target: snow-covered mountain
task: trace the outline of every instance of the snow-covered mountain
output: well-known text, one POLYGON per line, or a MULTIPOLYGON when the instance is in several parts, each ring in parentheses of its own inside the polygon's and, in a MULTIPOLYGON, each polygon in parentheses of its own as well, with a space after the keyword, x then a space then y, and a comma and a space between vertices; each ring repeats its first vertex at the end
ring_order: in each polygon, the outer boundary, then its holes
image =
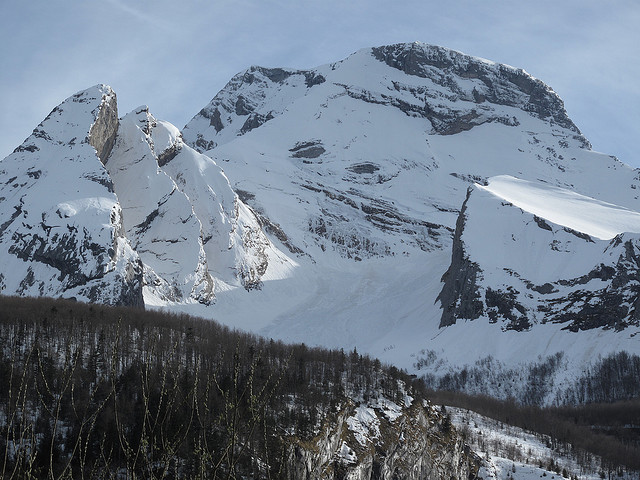
POLYGON ((73 297, 87 301, 142 306, 142 264, 123 231, 121 207, 113 190, 113 184, 103 165, 112 147, 118 125, 116 96, 108 86, 98 86, 74 95, 55 108, 51 113, 14 152, 0 163, 0 291, 4 294, 34 296, 73 297))
POLYGON ((2 161, 0 228, 1 261, 0 288, 3 294, 60 297, 107 304, 140 306, 161 302, 210 304, 218 291, 235 287, 258 288, 264 278, 278 278, 278 265, 287 266, 291 261, 272 246, 255 217, 232 190, 225 175, 212 160, 185 145, 177 128, 166 122, 157 121, 144 106, 118 119, 115 93, 107 86, 99 85, 72 96, 55 109, 13 153, 2 161))
MULTIPOLYGON (((146 306, 185 311, 281 339, 364 351, 436 381, 471 367, 489 371, 481 386, 462 386, 500 396, 522 396, 529 390, 532 364, 551 365, 545 388, 537 392, 536 401, 562 400, 585 369, 602 357, 622 351, 638 353, 638 238, 640 227, 639 173, 610 156, 594 152, 552 89, 522 70, 429 45, 414 43, 364 49, 339 62, 310 70, 252 67, 236 76, 180 132, 170 124, 154 119, 145 107, 120 119, 115 136, 97 146, 85 155, 82 168, 99 170, 114 206, 123 216, 110 238, 121 238, 142 271, 142 293, 146 306)), ((18 198, 39 198, 46 203, 28 211, 33 217, 74 198, 70 185, 86 173, 66 173, 60 198, 43 197, 47 176, 40 177, 38 187, 9 197, 5 191, 31 178, 26 170, 54 155, 54 146, 41 151, 30 148, 41 131, 56 139, 46 120, 18 150, 0 164, 4 176, 25 180, 2 181, 2 226, 3 262, 19 263, 25 271, 4 280, 3 294, 74 296, 90 301, 123 302, 75 293, 50 277, 36 277, 44 286, 42 291, 18 288, 38 258, 31 250, 19 257, 12 246, 29 238, 27 232, 10 230, 24 213, 18 198)), ((92 138, 87 132, 97 121, 89 118, 79 139, 92 138)))

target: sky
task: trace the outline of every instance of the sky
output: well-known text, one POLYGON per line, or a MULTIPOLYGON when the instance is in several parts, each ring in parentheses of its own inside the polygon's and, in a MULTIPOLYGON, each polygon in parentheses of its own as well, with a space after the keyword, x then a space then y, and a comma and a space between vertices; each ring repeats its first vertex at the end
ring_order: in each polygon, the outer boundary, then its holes
POLYGON ((120 116, 141 105, 148 105, 154 116, 182 128, 237 73, 251 66, 309 68, 337 61, 362 48, 402 42, 418 41, 439 45, 523 69, 551 86, 563 98, 568 114, 597 151, 610 154, 635 167, 640 167, 640 40, 640 0, 540 0, 536 1, 502 0, 238 0, 0 0, 0 159, 11 153, 55 106, 76 92, 99 83, 109 84, 116 91, 120 116))

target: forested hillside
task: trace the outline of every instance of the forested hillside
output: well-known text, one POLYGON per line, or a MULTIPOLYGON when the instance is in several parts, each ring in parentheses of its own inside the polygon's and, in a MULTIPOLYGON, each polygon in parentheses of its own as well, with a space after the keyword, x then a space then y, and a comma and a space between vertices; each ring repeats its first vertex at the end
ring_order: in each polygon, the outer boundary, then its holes
MULTIPOLYGON (((595 403, 584 405, 553 407, 526 406, 510 401, 505 402, 486 396, 471 396, 460 392, 442 391, 430 391, 429 396, 433 401, 469 410, 494 419, 502 425, 509 425, 521 428, 532 433, 552 448, 556 456, 569 455, 573 457, 582 470, 587 471, 594 465, 599 465, 599 472, 608 472, 610 479, 612 472, 632 472, 633 477, 637 477, 640 471, 640 399, 629 400, 609 403, 595 403)), ((536 460, 533 455, 519 452, 515 449, 510 460, 523 462, 536 460)), ((471 444, 470 432, 463 428, 461 432, 471 444)), ((545 463, 549 471, 555 470, 545 463)), ((479 432, 481 437, 488 432, 479 432)))
POLYGON ((0 428, 0 477, 8 478, 308 478, 341 478, 367 458, 369 471, 386 478, 412 466, 412 457, 437 478, 452 470, 462 478, 474 468, 448 418, 426 402, 418 385, 397 369, 357 353, 292 346, 222 327, 214 322, 136 309, 113 308, 66 301, 0 297, 0 428), (397 444, 404 438, 419 438, 409 443, 410 453, 397 444), (394 462, 390 450, 402 452, 404 464, 394 462), (433 465, 420 459, 428 452, 433 465))

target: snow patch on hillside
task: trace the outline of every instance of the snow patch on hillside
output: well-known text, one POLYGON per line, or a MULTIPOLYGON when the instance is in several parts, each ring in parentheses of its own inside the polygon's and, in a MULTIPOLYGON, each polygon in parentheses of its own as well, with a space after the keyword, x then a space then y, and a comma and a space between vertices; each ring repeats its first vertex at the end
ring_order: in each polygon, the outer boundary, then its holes
MULTIPOLYGON (((538 480, 542 478, 547 480, 564 479, 563 473, 572 478, 578 477, 582 480, 602 480, 603 462, 599 456, 591 455, 589 464, 579 464, 576 451, 568 446, 554 443, 550 437, 521 429, 461 408, 448 407, 453 425, 462 433, 472 450, 482 458, 485 464, 480 470, 478 477, 487 480, 538 480)), ((616 472, 616 478, 623 480, 639 479, 640 472, 623 471, 621 475, 616 472)))

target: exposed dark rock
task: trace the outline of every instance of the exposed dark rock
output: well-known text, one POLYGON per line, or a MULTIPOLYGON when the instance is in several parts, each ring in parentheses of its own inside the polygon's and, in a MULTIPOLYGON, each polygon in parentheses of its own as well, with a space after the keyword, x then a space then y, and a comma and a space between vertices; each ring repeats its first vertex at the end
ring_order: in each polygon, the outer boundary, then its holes
MULTIPOLYGON (((37 128, 31 133, 34 137, 43 139, 47 141, 52 141, 51 137, 46 131, 41 128, 37 128)), ((51 113, 55 112, 56 110, 55 108, 51 113)), ((42 122, 39 126, 40 127, 42 126, 42 122)))
POLYGON ((352 98, 369 103, 394 107, 411 117, 418 117, 428 119, 433 127, 433 133, 444 135, 451 135, 470 130, 472 128, 486 123, 497 122, 512 126, 520 124, 516 119, 487 114, 480 114, 476 110, 444 108, 423 101, 418 104, 407 102, 396 97, 384 94, 375 94, 366 90, 343 84, 337 84, 345 89, 346 94, 352 98))
POLYGON ((361 210, 365 213, 370 215, 381 214, 385 214, 389 211, 387 209, 365 204, 361 204, 361 210))
POLYGON ((297 158, 303 158, 312 159, 316 158, 320 156, 326 152, 325 148, 319 145, 318 146, 314 146, 301 150, 299 150, 292 154, 292 157, 297 158))
POLYGON ((481 123, 476 120, 481 117, 475 110, 459 116, 453 116, 452 118, 448 118, 441 114, 436 114, 435 112, 431 112, 432 116, 439 119, 444 124, 439 129, 439 133, 443 135, 453 135, 465 131, 467 131, 481 123))
POLYGON ((551 226, 543 219, 539 217, 534 215, 534 220, 539 227, 544 230, 550 231, 552 232, 553 230, 551 226))
POLYGON ((273 114, 270 111, 266 116, 258 113, 254 112, 249 115, 249 116, 241 128, 240 133, 244 134, 254 129, 259 127, 268 121, 274 118, 273 114))
POLYGON ((467 203, 471 194, 471 186, 467 191, 467 196, 460 210, 456 224, 456 229, 453 239, 453 244, 451 258, 451 264, 442 277, 444 284, 437 299, 442 306, 442 316, 440 320, 440 328, 455 324, 458 318, 463 318, 474 320, 484 313, 484 308, 477 283, 478 276, 482 273, 477 263, 471 261, 465 252, 462 240, 466 218, 467 203))
POLYGON ((163 167, 176 157, 180 152, 182 148, 182 142, 176 142, 176 143, 159 154, 157 156, 158 167, 163 167))
POLYGON ((500 320, 506 322, 505 330, 510 330, 523 331, 530 328, 531 324, 527 316, 527 311, 524 306, 517 301, 517 295, 519 292, 509 289, 506 291, 487 288, 485 294, 486 312, 492 322, 496 322, 500 320))
POLYGON ((528 287, 537 292, 544 295, 555 293, 558 291, 551 283, 546 283, 542 285, 528 285, 528 287))
POLYGON ((89 174, 84 174, 83 177, 106 187, 109 193, 113 193, 114 189, 112 180, 108 174, 109 173, 103 172, 105 173, 97 175, 89 174))
POLYGON ((452 258, 450 266, 441 279, 445 283, 437 298, 441 303, 443 310, 440 323, 440 327, 452 325, 456 323, 457 318, 462 318, 473 320, 481 316, 485 309, 479 291, 477 280, 481 272, 479 265, 469 259, 465 252, 462 237, 465 225, 467 203, 470 197, 472 188, 467 189, 467 195, 457 220, 452 249, 452 258))
POLYGON ((358 205, 354 200, 343 194, 338 192, 327 190, 329 189, 323 188, 325 189, 320 190, 329 198, 343 203, 353 208, 358 209, 358 205))
POLYGON ((292 152, 296 152, 311 147, 318 145, 322 145, 320 140, 311 140, 309 141, 298 142, 288 151, 292 152))
POLYGON ((200 114, 210 119, 210 125, 214 127, 216 132, 220 132, 224 127, 221 118, 221 114, 218 108, 215 108, 211 115, 207 115, 205 110, 201 110, 200 114))
MULTIPOLYGON (((138 259, 136 264, 130 263, 126 266, 125 277, 102 281, 107 272, 101 267, 89 272, 84 272, 83 265, 90 259, 98 265, 105 265, 110 259, 109 254, 117 254, 91 241, 87 230, 72 232, 64 234, 56 234, 46 238, 37 233, 25 236, 13 236, 14 244, 9 248, 9 252, 24 261, 42 263, 60 272, 58 278, 64 285, 64 290, 78 288, 91 302, 104 303, 106 298, 110 298, 109 303, 144 308, 144 302, 142 292, 142 265, 138 259), (113 296, 105 297, 105 291, 114 292, 113 296)), ((30 266, 27 275, 21 282, 19 294, 35 284, 36 280, 30 266)))
POLYGON ((243 82, 245 83, 252 84, 255 80, 254 72, 258 72, 269 79, 271 82, 278 83, 282 83, 292 75, 299 72, 291 71, 280 68, 268 68, 256 66, 252 66, 243 76, 243 82))
POLYGON ((573 280, 556 282, 562 285, 586 285, 593 280, 600 280, 609 284, 605 287, 595 291, 589 290, 575 290, 566 298, 555 298, 550 301, 552 308, 549 317, 550 321, 568 324, 564 328, 571 331, 575 331, 597 328, 609 328, 620 330, 630 325, 640 325, 640 256, 638 252, 638 246, 631 240, 627 240, 615 267, 608 266, 601 264, 586 275, 573 280))
POLYGON ((217 146, 217 144, 214 140, 209 141, 205 140, 202 134, 198 134, 197 139, 193 147, 195 149, 199 152, 201 153, 211 149, 217 146))
POLYGON ((98 107, 99 111, 96 119, 90 130, 88 138, 90 144, 95 148, 99 158, 103 165, 105 165, 114 145, 119 123, 116 96, 114 92, 111 97, 103 97, 103 103, 98 107))
POLYGON ((591 237, 588 234, 581 232, 575 230, 564 226, 563 230, 581 239, 591 243, 595 243, 591 237))
POLYGON ((44 237, 37 233, 26 235, 14 234, 12 238, 14 243, 7 251, 26 262, 38 262, 52 267, 60 272, 59 280, 66 282, 67 289, 86 284, 91 278, 82 272, 81 266, 86 261, 84 253, 97 257, 98 263, 106 263, 107 255, 106 248, 92 242, 86 234, 78 236, 70 233, 60 235, 56 234, 49 239, 48 235, 50 228, 42 228, 48 236, 44 237))
POLYGON ((480 93, 478 91, 475 87, 472 92, 473 96, 475 102, 480 104, 486 101, 486 97, 480 93))
POLYGON ((324 83, 326 81, 325 77, 318 73, 311 71, 308 72, 304 72, 305 79, 305 83, 308 88, 324 83))
POLYGON ((235 189, 235 191, 238 196, 242 202, 246 204, 251 201, 255 199, 255 194, 254 194, 250 192, 238 189, 235 189))
POLYGON ((616 268, 602 264, 591 270, 589 273, 580 277, 568 280, 559 279, 556 283, 563 286, 568 286, 585 285, 595 279, 597 279, 607 282, 616 276, 617 272, 616 268))
POLYGON ((313 141, 298 142, 294 147, 289 150, 292 154, 292 158, 302 158, 313 159, 318 157, 326 152, 320 141, 312 140, 313 141))
POLYGON ((12 224, 15 219, 19 217, 22 213, 22 201, 20 205, 16 205, 13 207, 15 210, 7 221, 3 222, 0 226, 0 242, 2 242, 2 238, 1 238, 5 230, 12 224))
POLYGON ((145 232, 149 228, 151 224, 160 214, 159 208, 157 208, 148 214, 144 221, 134 227, 135 231, 139 235, 145 232))
POLYGON ((484 186, 488 186, 488 180, 486 177, 482 177, 477 175, 470 175, 453 172, 449 174, 449 175, 469 183, 477 183, 484 186))
POLYGON ((29 266, 27 270, 27 274, 20 282, 17 292, 20 295, 24 294, 25 291, 35 284, 35 275, 31 266, 29 266))
POLYGON ((26 145, 23 144, 14 149, 13 153, 28 151, 29 152, 34 152, 39 151, 39 148, 35 145, 32 144, 26 145))
POLYGON ((364 163, 358 164, 345 168, 349 171, 356 174, 373 174, 381 169, 379 166, 372 163, 366 162, 364 163))
POLYGON ((337 191, 332 191, 328 189, 321 185, 317 187, 308 183, 304 183, 300 186, 308 190, 318 193, 323 193, 327 197, 331 199, 345 204, 359 211, 359 205, 351 198, 337 191))
POLYGON ((235 111, 236 115, 240 116, 244 116, 248 115, 253 112, 255 107, 243 96, 239 95, 235 103, 235 111))

